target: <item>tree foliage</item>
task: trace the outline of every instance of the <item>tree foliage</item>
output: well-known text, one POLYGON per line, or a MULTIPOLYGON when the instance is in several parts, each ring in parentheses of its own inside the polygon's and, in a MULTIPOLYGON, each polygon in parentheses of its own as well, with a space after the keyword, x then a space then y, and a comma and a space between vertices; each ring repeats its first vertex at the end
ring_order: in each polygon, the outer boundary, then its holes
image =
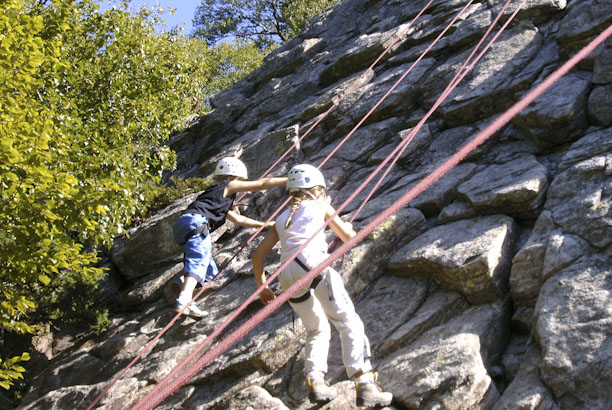
POLYGON ((29 354, 26 352, 19 356, 15 356, 5 361, 0 358, 0 387, 1 387, 7 390, 14 385, 14 381, 19 379, 23 379, 23 374, 25 371, 25 369, 17 363, 30 360, 29 354))
POLYGON ((201 4, 197 9, 194 18, 194 36, 205 39, 209 45, 216 44, 220 41, 235 38, 254 41, 261 51, 280 42, 284 42, 296 36, 310 19, 332 6, 338 4, 343 0, 202 0, 201 4))
MULTIPOLYGON (((124 3, 118 8, 99 12, 92 0, 5 0, 0 3, 0 248, 0 330, 32 334, 40 321, 53 319, 63 312, 36 312, 37 302, 58 307, 57 300, 67 287, 95 283, 104 273, 95 265, 98 246, 108 246, 114 236, 121 234, 133 215, 142 209, 147 184, 160 180, 163 170, 174 168, 175 156, 165 144, 171 133, 182 128, 192 116, 206 111, 208 97, 261 65, 261 57, 252 44, 228 44, 212 49, 202 40, 186 37, 174 31, 157 30, 159 15, 143 9, 131 14, 124 3)), ((21 355, 0 363, 0 386, 7 388, 23 369, 16 363, 28 357, 21 355)), ((76 298, 69 309, 76 317, 92 306, 86 297, 76 298)))

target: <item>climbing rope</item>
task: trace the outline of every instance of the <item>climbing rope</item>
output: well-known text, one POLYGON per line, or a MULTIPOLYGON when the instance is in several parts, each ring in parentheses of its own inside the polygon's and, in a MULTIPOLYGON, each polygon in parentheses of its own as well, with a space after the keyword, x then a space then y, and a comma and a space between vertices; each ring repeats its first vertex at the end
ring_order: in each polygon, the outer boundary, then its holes
POLYGON ((344 138, 319 165, 318 168, 322 167, 338 150, 356 131, 398 86, 412 70, 424 57, 430 50, 444 35, 452 26, 465 10, 472 4, 473 0, 469 0, 465 5, 455 16, 452 20, 436 38, 417 59, 400 77, 392 86, 353 128, 344 138))
POLYGON ((495 26, 509 5, 512 0, 507 0, 502 8, 481 39, 474 48, 443 92, 433 105, 401 143, 402 147, 398 152, 394 159, 380 178, 351 218, 350 223, 354 220, 362 210, 404 152, 415 136, 437 108, 441 105, 455 88, 480 60, 501 34, 515 17, 525 4, 527 0, 522 0, 516 9, 487 44, 473 60, 471 59, 495 26))
MULTIPOLYGON (((317 168, 321 168, 354 133, 373 112, 391 93, 406 77, 415 66, 425 55, 443 36, 463 13, 471 4, 473 0, 470 0, 456 15, 452 20, 430 45, 408 69, 403 74, 399 80, 395 83, 366 115, 351 131, 336 147, 324 160, 317 168)), ((218 333, 210 334, 207 340, 211 340, 234 320, 255 298, 248 300, 240 307, 217 329, 218 333)), ((207 345, 205 344, 193 352, 168 375, 165 380, 171 379, 176 373, 197 355, 207 345)), ((275 216, 284 208, 291 198, 288 198, 283 204, 266 222, 267 223, 275 218, 275 216)), ((251 239, 259 233, 262 229, 261 227, 251 239)), ((163 380, 159 385, 164 384, 163 380)))
MULTIPOLYGON (((401 38, 407 33, 414 23, 429 7, 434 0, 430 0, 409 23, 407 26, 398 32, 390 44, 364 72, 356 79, 352 83, 338 99, 321 115, 319 117, 316 122, 312 124, 302 136, 273 163, 259 178, 260 179, 266 176, 292 151, 296 148, 305 137, 337 107, 346 96, 350 94, 367 75, 382 59, 401 38)), ((238 202, 247 194, 244 193, 239 197, 238 202)))
MULTIPOLYGON (((457 152, 441 165, 407 192, 391 206, 381 213, 354 236, 335 251, 324 261, 311 270, 302 278, 258 312, 237 329, 208 351, 178 378, 167 384, 157 391, 152 391, 137 404, 134 409, 151 409, 161 402, 213 360, 228 349, 284 303, 299 289, 304 286, 341 256, 364 239, 374 230, 400 209, 406 205, 442 177, 466 157, 470 153, 498 131, 539 96, 602 43, 612 34, 612 24, 559 68, 550 75, 539 85, 469 141, 457 152)), ((268 284, 269 279, 249 299, 256 297, 268 284)), ((281 266, 275 275, 285 267, 281 266)))
MULTIPOLYGON (((234 319, 239 314, 257 297, 253 296, 248 300, 235 312, 233 316, 220 326, 216 333, 211 334, 205 343, 200 346, 200 348, 195 351, 178 366, 158 385, 158 387, 164 384, 168 380, 172 378, 175 374, 191 360, 208 344, 234 319)), ((360 187, 355 195, 363 189, 370 181, 373 177, 389 160, 401 147, 398 147, 383 163, 364 184, 360 187)), ((342 211, 348 202, 352 201, 353 197, 348 199, 343 206, 338 209, 338 213, 342 211)), ((270 283, 275 277, 271 277, 267 283, 270 283)), ((296 253, 296 257, 303 248, 296 253)), ((281 267, 278 272, 282 271, 283 267, 281 267)), ((463 10, 457 15, 459 16, 463 11, 463 10)), ((291 257, 288 261, 289 263, 292 259, 291 257)), ((383 99, 387 97, 384 95, 383 99)), ((397 86, 397 82, 395 86, 397 86)), ((326 224, 322 229, 326 226, 326 224)))
MULTIPOLYGON (((322 167, 348 139, 365 121, 373 112, 391 93, 405 78, 415 66, 424 56, 442 37, 471 4, 473 0, 470 0, 456 15, 452 20, 423 53, 419 57, 415 63, 411 65, 395 83, 366 115, 321 163, 318 168, 322 167)), ((211 334, 203 344, 185 359, 163 380, 158 384, 158 388, 171 378, 190 361, 195 358, 206 345, 232 322, 255 298, 253 295, 248 300, 243 303, 216 331, 211 334)), ((289 201, 289 197, 285 202, 266 222, 267 223, 275 218, 275 217, 289 201)), ((261 227, 254 235, 254 236, 261 232, 261 227)), ((339 212, 344 209, 345 205, 337 211, 339 212)), ((368 179, 365 184, 367 184, 372 179, 368 179)), ((287 261, 290 262, 295 256, 287 261)))
MULTIPOLYGON (((90 410, 95 406, 117 381, 121 379, 134 364, 145 354, 152 349, 158 341, 174 324, 181 316, 183 312, 205 292, 211 285, 213 280, 218 277, 231 262, 261 233, 264 227, 261 227, 249 238, 241 248, 222 264, 215 278, 205 284, 187 304, 170 321, 138 354, 102 391, 87 408, 86 410, 90 410)), ((326 112, 322 114, 312 126, 271 166, 260 176, 260 179, 264 177, 280 163, 292 150, 296 148, 299 144, 332 110, 336 108, 345 97, 350 94, 365 77, 382 59, 392 48, 408 31, 413 25, 416 20, 420 18, 433 2, 433 0, 429 1, 406 26, 397 33, 393 40, 389 45, 378 57, 349 87, 334 103, 326 112)), ((264 225, 266 225, 276 217, 287 204, 291 200, 289 198, 265 221, 264 225)), ((240 202, 244 197, 244 193, 239 196, 236 202, 240 202)), ((336 148, 337 149, 349 138, 345 138, 336 148)))
MULTIPOLYGON (((487 30, 455 75, 451 80, 440 96, 428 111, 400 144, 393 160, 388 166, 386 170, 368 194, 362 203, 349 220, 350 224, 354 221, 391 170, 416 135, 425 123, 435 111, 446 99, 481 58, 515 17, 519 10, 521 10, 526 0, 522 1, 511 16, 507 20, 494 37, 490 40, 488 44, 475 59, 471 59, 495 26, 509 5, 512 0, 507 0, 503 7, 492 22, 487 30)), ((332 253, 340 243, 340 239, 336 236, 329 246, 328 252, 332 253)), ((400 83, 397 81, 394 87, 400 83)), ((344 264, 344 256, 341 263, 344 264)))

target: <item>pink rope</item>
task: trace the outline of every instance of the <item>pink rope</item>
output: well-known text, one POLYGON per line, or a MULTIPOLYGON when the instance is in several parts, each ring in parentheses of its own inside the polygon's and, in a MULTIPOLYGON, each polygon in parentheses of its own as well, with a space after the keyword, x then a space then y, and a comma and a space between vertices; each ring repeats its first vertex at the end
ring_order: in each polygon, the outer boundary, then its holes
MULTIPOLYGON (((467 4, 461 9, 447 26, 430 45, 408 69, 403 74, 368 113, 318 166, 318 169, 322 167, 354 133, 373 112, 391 93, 405 78, 415 66, 452 26, 461 15, 469 6, 473 0, 469 0, 467 4)), ((176 367, 173 370, 158 386, 162 385, 165 381, 170 379, 198 354, 207 344, 223 330, 256 298, 257 294, 254 294, 237 309, 217 330, 207 338, 200 347, 193 352, 176 367)), ((284 207, 290 199, 289 197, 282 206, 273 213, 266 222, 267 223, 272 220, 284 207)), ((235 255, 231 259, 236 258, 234 257, 259 234, 263 228, 260 228, 235 255)), ((299 254, 299 252, 287 261, 289 262, 299 254)), ((204 288, 196 295, 196 299, 204 290, 204 288)), ((347 205, 344 205, 338 212, 342 210, 347 205)))
POLYGON ((393 85, 366 114, 358 123, 329 154, 321 163, 318 167, 322 167, 356 131, 397 87, 413 69, 416 65, 442 37, 452 26, 460 16, 471 4, 474 0, 469 0, 466 4, 445 28, 418 58, 402 75, 393 85))
POLYGON ((526 0, 522 0, 520 4, 512 14, 476 58, 472 60, 472 58, 503 14, 509 5, 511 0, 507 0, 505 4, 500 11, 484 35, 455 75, 441 95, 425 115, 400 144, 402 147, 397 154, 394 159, 372 189, 350 220, 352 222, 362 210, 396 163, 413 139, 433 113, 446 99, 450 94, 483 56, 515 17, 525 4, 526 0))
MULTIPOLYGON (((367 69, 357 78, 334 104, 322 115, 318 119, 282 156, 260 176, 259 179, 263 178, 283 160, 331 111, 337 107, 344 98, 352 92, 359 83, 374 67, 408 31, 414 23, 429 7, 434 1, 430 0, 409 23, 403 30, 400 30, 391 43, 367 69)), ((164 334, 169 330, 187 308, 200 297, 203 292, 211 286, 213 279, 203 286, 202 288, 182 310, 176 314, 173 318, 139 353, 105 388, 85 410, 91 410, 120 378, 147 352, 151 350, 161 337, 164 334)), ((215 278, 246 248, 265 228, 261 227, 254 233, 238 251, 234 253, 230 259, 224 262, 215 278)), ((266 220, 265 225, 273 220, 287 204, 291 198, 289 198, 266 220)), ((240 202, 246 194, 243 192, 235 202, 240 202)), ((345 138, 336 148, 337 149, 349 138, 345 138)))
MULTIPOLYGON (((292 286, 263 308, 236 330, 203 355, 200 359, 178 378, 157 391, 150 393, 133 408, 136 409, 150 409, 160 403, 205 366, 230 347, 289 299, 293 294, 329 266, 337 259, 365 238, 387 219, 442 177, 475 149, 503 127, 515 116, 532 102, 612 34, 612 25, 611 25, 534 89, 469 141, 456 153, 430 174, 407 192, 397 201, 368 224, 351 239, 345 243, 335 251, 324 261, 314 268, 292 286)), ((267 286, 268 280, 248 299, 251 300, 267 286)), ((281 267, 275 274, 276 275, 285 267, 281 267)))
MULTIPOLYGON (((308 128, 306 132, 262 174, 259 178, 263 178, 277 166, 292 150, 296 148, 303 139, 321 122, 328 116, 331 111, 335 109, 346 96, 349 95, 373 68, 408 31, 414 23, 429 7, 434 0, 430 0, 409 23, 403 30, 400 30, 391 43, 379 56, 349 87, 336 102, 318 118, 316 122, 308 128)), ((244 193, 238 199, 238 203, 245 195, 244 193)))
MULTIPOLYGON (((172 371, 158 386, 163 385, 165 381, 170 379, 183 367, 191 360, 215 337, 223 330, 256 298, 257 294, 254 294, 240 307, 234 313, 231 317, 226 320, 217 331, 209 336, 209 337, 199 349, 197 349, 172 371)), ((414 66, 413 64, 385 95, 381 99, 371 111, 367 114, 366 119, 373 111, 397 86, 406 76, 414 66)), ((426 52, 430 49, 452 25, 471 3, 471 0, 457 15, 444 31, 420 57, 420 61, 426 52)), ((337 213, 341 212, 347 205, 369 182, 373 176, 379 172, 381 168, 380 166, 353 196, 347 200, 343 206, 338 209, 337 213)), ((319 169, 325 163, 350 136, 365 120, 364 118, 352 131, 324 161, 319 165, 319 169)), ((299 254, 303 248, 301 248, 295 255, 286 262, 289 263, 293 258, 299 254)), ((272 220, 276 214, 281 210, 279 209, 269 220, 272 220)), ((276 276, 269 278, 268 283, 272 281, 276 276)), ((382 166, 390 159, 388 159, 380 165, 382 166)), ((263 229, 261 228, 255 235, 263 229)), ((398 147, 393 153, 397 152, 398 147)), ((278 270, 282 271, 283 267, 278 270)), ((288 199, 283 206, 288 202, 288 199)), ((389 158, 394 154, 392 153, 389 158)))

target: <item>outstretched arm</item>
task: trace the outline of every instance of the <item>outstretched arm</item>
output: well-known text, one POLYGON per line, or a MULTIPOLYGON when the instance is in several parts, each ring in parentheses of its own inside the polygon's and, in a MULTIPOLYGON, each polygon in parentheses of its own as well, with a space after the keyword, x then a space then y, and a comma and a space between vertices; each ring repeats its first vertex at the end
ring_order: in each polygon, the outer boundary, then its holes
MULTIPOLYGON (((264 261, 265 257, 273 248, 279 240, 279 237, 276 229, 270 229, 262 241, 254 251, 252 257, 252 262, 255 279, 258 287, 261 287, 266 281, 266 275, 264 271, 264 261)), ((259 294, 261 300, 264 305, 272 301, 275 297, 274 293, 267 287, 259 294)))
POLYGON ((271 177, 269 178, 264 178, 254 181, 246 181, 234 180, 228 183, 226 187, 224 192, 224 196, 227 197, 239 192, 245 192, 266 190, 278 186, 285 184, 287 181, 287 177, 271 177))
MULTIPOLYGON (((332 229, 340 239, 344 242, 346 242, 356 235, 355 231, 350 223, 342 221, 342 219, 337 215, 331 220, 330 225, 332 229)), ((327 204, 325 206, 325 218, 326 220, 333 216, 336 211, 331 205, 327 204)))
POLYGON ((227 218, 232 222, 237 225, 245 227, 257 228, 264 227, 269 228, 274 226, 274 221, 270 221, 267 225, 263 222, 258 221, 248 217, 241 215, 234 211, 229 210, 227 214, 227 218))

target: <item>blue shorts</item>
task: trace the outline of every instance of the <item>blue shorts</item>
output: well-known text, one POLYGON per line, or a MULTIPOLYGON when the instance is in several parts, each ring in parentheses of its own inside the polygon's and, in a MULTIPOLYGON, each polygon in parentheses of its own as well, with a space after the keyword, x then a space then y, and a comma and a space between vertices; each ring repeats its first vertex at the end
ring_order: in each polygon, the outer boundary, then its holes
MULTIPOLYGON (((212 257, 212 242, 210 234, 205 237, 200 233, 191 237, 182 247, 184 254, 184 269, 186 276, 195 277, 202 286, 206 281, 212 280, 218 274, 218 269, 212 257)), ((205 217, 199 214, 192 214, 188 213, 180 216, 173 226, 173 232, 174 238, 177 243, 181 242, 189 232, 197 228, 208 221, 205 217)))

